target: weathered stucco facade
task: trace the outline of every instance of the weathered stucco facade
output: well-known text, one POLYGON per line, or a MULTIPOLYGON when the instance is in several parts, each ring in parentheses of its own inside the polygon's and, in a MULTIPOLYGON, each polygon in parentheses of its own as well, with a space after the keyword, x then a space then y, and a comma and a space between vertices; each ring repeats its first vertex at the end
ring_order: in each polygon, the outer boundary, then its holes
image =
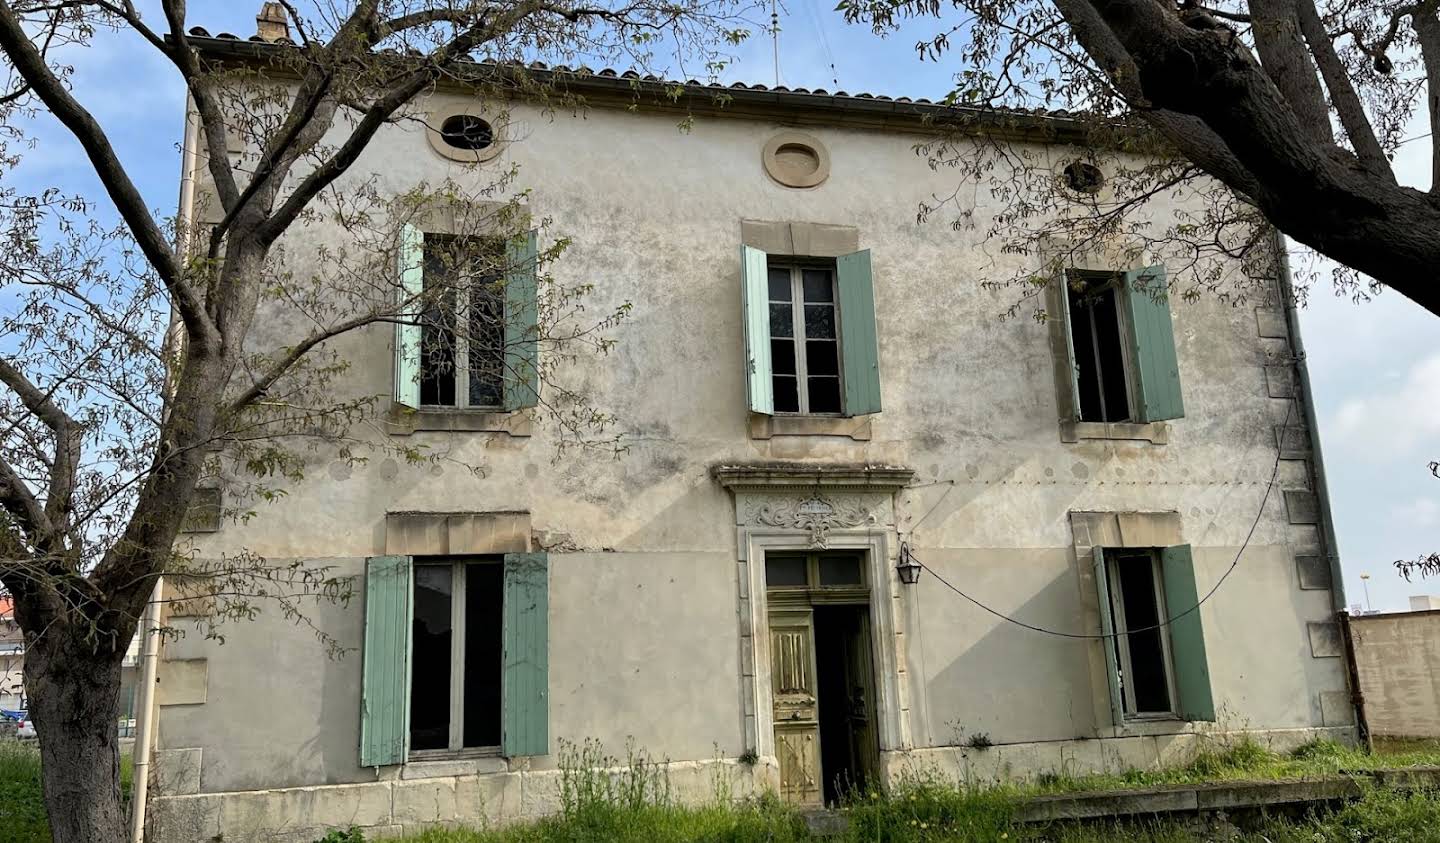
MULTIPOLYGON (((444 822, 515 819, 556 810, 559 742, 595 739, 617 752, 628 742, 672 762, 671 780, 682 795, 703 799, 723 776, 737 795, 779 787, 765 553, 852 549, 864 558, 877 776, 916 766, 987 777, 1152 766, 1182 757, 1209 733, 1251 729, 1280 746, 1353 729, 1295 361, 1283 306, 1264 281, 1243 309, 1209 299, 1170 300, 1184 417, 1144 424, 1068 424, 1052 326, 998 316, 1014 292, 982 290, 980 280, 1028 259, 987 250, 983 222, 970 231, 914 222, 916 202, 954 189, 952 173, 932 171, 911 147, 924 136, 915 120, 874 118, 874 101, 798 96, 722 113, 704 109, 682 133, 676 112, 592 108, 577 116, 513 107, 513 138, 478 174, 435 153, 416 123, 387 126, 361 158, 354 175, 398 193, 422 181, 482 179, 485 168, 517 165, 533 214, 553 221, 540 235, 574 240, 554 274, 595 282, 596 309, 634 301, 611 355, 574 362, 567 375, 621 420, 629 447, 618 459, 577 450, 558 454, 544 414, 525 410, 502 431, 394 432, 484 468, 482 473, 380 458, 356 467, 320 459, 281 503, 187 540, 201 558, 244 549, 274 560, 307 559, 362 578, 369 556, 548 551, 548 754, 360 766, 365 600, 315 608, 312 620, 355 652, 330 660, 308 631, 271 614, 228 630, 223 647, 193 635, 165 642, 160 672, 158 744, 149 822, 154 841, 310 839, 329 825, 392 829, 444 822), (741 245, 820 258, 870 250, 882 411, 844 419, 752 415, 748 406, 741 245), (1036 633, 980 609, 927 573, 908 585, 896 573, 902 541, 928 569, 995 610, 1024 623, 1086 637, 1103 630, 1092 548, 1189 546, 1201 595, 1225 574, 1255 527, 1232 576, 1200 609, 1215 719, 1114 719, 1103 640, 1036 633), (787 187, 764 165, 766 144, 798 126, 824 146, 828 176, 817 186, 787 187)), ((377 325, 334 343, 353 364, 357 390, 392 392, 393 329, 377 325)), ((977 219, 998 211, 983 184, 971 193, 977 219)), ((466 107, 463 93, 436 93, 430 109, 466 107)), ((1101 253, 1080 269, 1126 272, 1101 253)))

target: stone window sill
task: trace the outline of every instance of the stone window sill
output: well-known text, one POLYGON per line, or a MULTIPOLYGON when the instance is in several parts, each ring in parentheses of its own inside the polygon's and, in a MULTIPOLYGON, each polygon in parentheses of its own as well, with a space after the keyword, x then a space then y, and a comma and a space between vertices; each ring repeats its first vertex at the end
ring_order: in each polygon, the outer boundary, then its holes
POLYGON ((1196 733, 1199 729, 1197 722, 1188 721, 1177 715, 1165 717, 1161 716, 1127 719, 1118 727, 1112 726, 1104 737, 1156 737, 1196 733))
POLYGON ((749 419, 749 438, 763 440, 779 436, 827 436, 848 438, 857 441, 869 441, 872 437, 871 416, 845 417, 788 415, 770 415, 751 413, 749 419))
POLYGON ((504 433, 514 437, 530 437, 533 432, 533 415, 524 411, 513 412, 478 409, 425 408, 413 410, 394 404, 384 422, 387 430, 391 435, 408 435, 418 432, 477 432, 504 433))
POLYGON ((402 779, 445 778, 508 772, 509 766, 507 760, 500 756, 498 748, 481 750, 467 750, 455 753, 443 751, 427 752, 423 754, 413 753, 402 767, 400 775, 402 779))
POLYGON ((1060 426, 1061 442, 1072 443, 1086 440, 1147 441, 1153 444, 1162 445, 1167 443, 1169 427, 1166 422, 1136 423, 1109 423, 1062 421, 1060 426))

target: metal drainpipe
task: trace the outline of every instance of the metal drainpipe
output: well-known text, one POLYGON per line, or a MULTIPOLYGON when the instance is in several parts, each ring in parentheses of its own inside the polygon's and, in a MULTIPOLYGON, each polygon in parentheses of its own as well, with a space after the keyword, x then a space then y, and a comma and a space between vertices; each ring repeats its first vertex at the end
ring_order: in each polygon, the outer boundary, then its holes
POLYGON ((1331 576, 1332 605, 1335 611, 1343 611, 1346 606, 1343 578, 1327 484, 1317 420, 1312 399, 1313 394, 1293 292, 1293 280, 1283 233, 1274 230, 1274 239, 1283 285, 1281 292, 1284 300, 1287 328, 1299 378, 1302 408, 1310 446, 1312 471, 1319 512, 1323 549, 1331 576))
MULTIPOLYGON (((160 644, 160 613, 163 599, 164 577, 159 576, 144 615, 139 633, 145 636, 142 642, 141 696, 133 762, 133 788, 131 800, 131 843, 143 843, 147 803, 150 759, 155 732, 154 722, 157 715, 155 702, 160 644)), ((194 215, 195 173, 198 163, 199 120, 193 101, 187 97, 182 146, 182 166, 177 224, 177 254, 184 258, 189 252, 190 231, 194 215)), ((176 332, 178 314, 172 309, 165 342, 167 347, 178 340, 176 332)))
POLYGON ((160 642, 159 630, 161 601, 163 597, 163 577, 159 577, 144 614, 140 632, 144 637, 142 644, 140 717, 137 723, 135 749, 133 764, 133 788, 131 802, 131 842, 139 843, 143 842, 151 749, 155 712, 156 680, 160 642))
POLYGON ((1351 698, 1355 727, 1366 748, 1373 748, 1365 713, 1363 690, 1359 685, 1349 619, 1345 614, 1346 602, 1343 577, 1329 496, 1308 368, 1293 292, 1293 280, 1284 237, 1277 229, 1274 233, 1275 247, 1283 284, 1282 294, 1290 343, 1299 380, 1300 394, 1311 454, 1311 468, 1319 514, 1322 544, 1331 578, 1332 605, 1345 645, 1345 682, 1351 698))

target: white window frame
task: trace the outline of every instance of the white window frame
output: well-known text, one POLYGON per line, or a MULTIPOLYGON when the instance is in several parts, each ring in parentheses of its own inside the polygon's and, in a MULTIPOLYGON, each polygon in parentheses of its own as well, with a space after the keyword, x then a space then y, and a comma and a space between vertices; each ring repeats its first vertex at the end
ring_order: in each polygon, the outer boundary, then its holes
MULTIPOLYGON (((1126 394, 1126 418, 1107 420, 1084 418, 1082 406, 1076 406, 1075 413, 1077 420, 1084 423, 1117 424, 1137 423, 1136 390, 1133 375, 1134 362, 1131 358, 1129 335, 1130 329, 1129 318, 1123 303, 1123 273, 1079 273, 1079 279, 1095 286, 1086 289, 1086 295, 1099 293, 1108 288, 1114 290, 1112 302, 1116 312, 1116 326, 1120 333, 1119 342, 1126 394)), ((1097 384, 1103 384, 1102 373, 1094 308, 1085 308, 1090 329, 1091 345, 1086 351, 1088 358, 1095 370, 1097 384)), ((1076 348, 1077 368, 1071 375, 1076 381, 1076 395, 1079 396, 1079 360, 1080 350, 1076 348)), ((1102 385, 1098 388, 1103 416, 1105 405, 1105 393, 1102 385)), ((1071 334, 1073 348, 1073 316, 1064 329, 1071 334)), ((1074 304, 1067 301, 1067 309, 1073 312, 1074 304)), ((1069 295, 1068 283, 1065 292, 1069 295)))
MULTIPOLYGON (((501 755, 501 745, 474 747, 464 747, 464 710, 466 611, 466 580, 468 566, 492 564, 503 567, 503 559, 476 558, 450 559, 416 557, 414 564, 415 568, 451 566, 451 658, 449 700, 449 728, 448 747, 441 749, 410 750, 407 760, 415 761, 472 757, 492 757, 501 755)), ((495 681, 501 682, 501 666, 497 665, 495 681)), ((413 589, 418 578, 412 578, 413 589)), ((413 665, 413 654, 410 660, 413 665)))
MULTIPOLYGON (((420 404, 423 409, 469 409, 490 412, 504 411, 504 383, 503 360, 500 381, 501 404, 471 404, 469 384, 469 323, 471 299, 471 286, 462 287, 456 286, 455 326, 451 340, 454 346, 453 387, 456 401, 452 404, 420 404), (461 325, 465 326, 464 330, 458 329, 461 325)), ((438 232, 424 232, 422 243, 422 289, 429 276, 426 271, 425 248, 431 237, 451 237, 438 232)), ((500 304, 500 328, 503 336, 506 321, 505 304, 503 295, 500 304)), ((422 326, 421 341, 421 376, 423 385, 425 363, 424 344, 424 329, 422 326)))
MULTIPOLYGON (((777 259, 773 255, 767 262, 767 284, 766 319, 770 305, 784 303, 768 298, 768 272, 776 269, 788 271, 790 275, 792 318, 792 337, 771 338, 791 341, 794 346, 795 374, 799 410, 795 411, 775 411, 776 416, 811 416, 825 418, 845 417, 845 389, 843 345, 837 268, 834 260, 777 259), (812 412, 809 407, 808 382, 808 362, 805 344, 809 337, 805 334, 803 273, 805 269, 826 271, 829 275, 835 326, 836 375, 840 408, 834 412, 812 412)), ((771 369, 772 395, 776 376, 772 356, 771 369)))
POLYGON ((1169 618, 1164 591, 1163 568, 1159 552, 1155 549, 1116 548, 1105 551, 1112 613, 1114 621, 1123 700, 1122 711, 1126 720, 1173 719, 1178 717, 1178 693, 1168 624, 1159 629, 1164 670, 1170 709, 1165 711, 1137 711, 1133 682, 1128 681, 1133 674, 1129 642, 1128 623, 1125 614, 1123 595, 1123 582, 1120 576, 1120 557, 1142 553, 1148 556, 1151 567, 1152 581, 1158 618, 1162 624, 1169 618))

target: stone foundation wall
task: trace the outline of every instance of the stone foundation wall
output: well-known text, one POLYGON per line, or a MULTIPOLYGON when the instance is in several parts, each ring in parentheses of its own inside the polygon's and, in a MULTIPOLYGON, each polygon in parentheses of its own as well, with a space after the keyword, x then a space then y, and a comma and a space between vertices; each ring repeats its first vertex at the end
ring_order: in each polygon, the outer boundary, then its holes
MULTIPOLYGON (((416 833, 428 828, 451 826, 479 827, 535 819, 560 812, 562 804, 562 770, 547 770, 458 775, 429 775, 420 779, 404 767, 383 771, 375 782, 261 790, 157 796, 149 800, 146 843, 311 843, 331 829, 358 827, 370 837, 416 833)), ((700 804, 718 799, 740 799, 778 789, 778 768, 765 760, 750 766, 730 759, 662 764, 673 797, 684 804, 700 804)))
MULTIPOLYGON (((373 837, 414 833, 433 827, 460 826, 480 827, 537 819, 561 811, 563 771, 549 770, 443 775, 443 766, 427 765, 419 774, 412 765, 382 772, 375 782, 263 790, 155 796, 147 812, 147 843, 310 843, 331 829, 357 827, 373 837)), ((1083 740, 1002 744, 983 749, 947 747, 881 753, 881 773, 887 783, 921 775, 970 784, 1028 779, 1046 773, 1080 775, 1183 765, 1204 749, 1222 749, 1248 735, 1275 752, 1284 753, 1319 737, 1354 742, 1354 728, 1306 728, 1267 731, 1191 732, 1083 740)), ((752 766, 732 760, 673 762, 661 766, 674 799, 685 804, 701 804, 719 799, 742 799, 778 790, 778 769, 773 758, 763 758, 752 766)))

